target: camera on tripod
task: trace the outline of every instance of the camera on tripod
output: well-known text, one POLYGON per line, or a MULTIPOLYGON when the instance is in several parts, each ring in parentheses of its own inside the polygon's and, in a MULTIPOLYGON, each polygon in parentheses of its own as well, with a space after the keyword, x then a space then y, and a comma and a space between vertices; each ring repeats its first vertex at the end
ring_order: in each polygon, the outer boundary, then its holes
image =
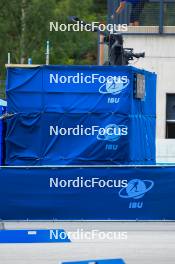
POLYGON ((141 53, 134 53, 134 49, 132 48, 124 48, 123 45, 124 41, 123 40, 123 36, 120 34, 111 34, 109 35, 104 37, 104 41, 109 47, 109 65, 115 65, 119 66, 124 65, 128 65, 130 61, 134 60, 134 58, 138 58, 137 59, 146 57, 145 56, 145 52, 141 53))

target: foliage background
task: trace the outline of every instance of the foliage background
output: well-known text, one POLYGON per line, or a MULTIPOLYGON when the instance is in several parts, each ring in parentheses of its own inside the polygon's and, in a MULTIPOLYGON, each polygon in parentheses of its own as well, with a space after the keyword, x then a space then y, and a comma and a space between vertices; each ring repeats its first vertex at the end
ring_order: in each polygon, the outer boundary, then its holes
POLYGON ((45 59, 45 46, 46 40, 50 40, 52 45, 51 56, 51 64, 92 64, 96 63, 97 55, 97 42, 96 44, 97 37, 95 33, 79 32, 49 32, 49 22, 51 21, 63 23, 68 23, 68 16, 75 15, 81 17, 88 22, 93 21, 106 20, 105 16, 107 12, 106 0, 100 0, 96 1, 92 0, 9 0, 11 1, 1 0, 0 5, 0 63, 1 68, 7 60, 7 53, 11 51, 13 63, 20 63, 20 61, 27 62, 27 57, 32 57, 34 63, 44 63, 45 59), (23 11, 25 12, 25 16, 23 18, 23 11))
MULTIPOLYGON (((107 0, 25 0, 0 0, 0 80, 6 79, 5 78, 5 63, 7 63, 7 53, 10 52, 12 63, 27 63, 27 59, 31 57, 34 64, 45 64, 45 59, 46 41, 50 39, 51 47, 51 64, 96 64, 97 60, 97 34, 89 32, 49 32, 49 21, 69 24, 68 17, 73 15, 78 16, 89 22, 106 20, 107 12, 107 0)), ((0 87, 2 92, 3 81, 0 81, 0 87)))

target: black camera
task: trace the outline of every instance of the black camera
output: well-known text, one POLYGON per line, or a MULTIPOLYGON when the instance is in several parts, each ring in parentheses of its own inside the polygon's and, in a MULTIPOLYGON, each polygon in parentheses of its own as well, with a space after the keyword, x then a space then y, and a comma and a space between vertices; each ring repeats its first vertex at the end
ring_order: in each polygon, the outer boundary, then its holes
POLYGON ((117 65, 119 66, 124 65, 128 65, 131 60, 134 60, 134 58, 138 58, 137 59, 146 57, 145 56, 145 53, 134 53, 134 49, 130 48, 124 48, 123 45, 124 41, 123 40, 123 36, 120 34, 112 34, 104 38, 104 42, 109 45, 109 65, 117 65))

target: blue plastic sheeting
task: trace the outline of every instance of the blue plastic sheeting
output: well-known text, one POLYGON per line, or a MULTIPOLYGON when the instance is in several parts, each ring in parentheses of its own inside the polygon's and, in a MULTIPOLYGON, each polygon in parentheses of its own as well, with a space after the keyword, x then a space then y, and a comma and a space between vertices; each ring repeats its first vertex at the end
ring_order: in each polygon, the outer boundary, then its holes
POLYGON ((114 112, 120 114, 138 114, 151 115, 155 117, 156 109, 155 103, 156 89, 156 75, 152 73, 132 67, 125 66, 121 67, 89 66, 43 66, 36 68, 8 68, 7 73, 7 89, 6 87, 8 106, 8 112, 13 113, 52 112, 65 113, 86 113, 90 112, 97 113, 101 113, 114 112), (135 76, 136 72, 145 76, 146 90, 146 96, 144 100, 137 100, 134 98, 135 86, 135 76))
POLYGON ((7 120, 6 147, 6 165, 52 165, 75 164, 102 164, 151 164, 155 163, 155 119, 150 117, 138 116, 127 116, 115 114, 68 114, 47 113, 43 114, 39 114, 27 115, 23 114, 17 115, 12 118, 7 120), (112 135, 107 134, 107 128, 111 129, 112 135))
POLYGON ((67 235, 65 231, 61 229, 55 229, 51 230, 47 229, 49 230, 0 230, 0 243, 60 243, 71 242, 67 235))
POLYGON ((25 69, 17 68, 9 68, 7 78, 7 89, 8 111, 15 115, 7 120, 6 150, 7 154, 6 159, 6 165, 38 165, 91 164, 155 164, 156 93, 156 74, 128 66, 118 67, 76 66, 41 66, 43 67, 25 69), (146 95, 143 100, 135 98, 136 74, 141 74, 145 76, 146 95), (96 127, 97 131, 93 134, 92 127, 96 127), (79 126, 79 132, 76 131, 79 126), (102 134, 100 129, 103 129, 102 134))
POLYGON ((85 167, 37 167, 19 168, 1 168, 0 173, 0 219, 5 220, 51 220, 55 219, 60 220, 175 220, 175 206, 174 208, 175 194, 174 190, 175 182, 175 166, 171 167, 162 167, 155 166, 151 167, 93 167, 89 168, 85 167))
POLYGON ((125 262, 121 259, 109 259, 105 260, 91 260, 83 261, 67 262, 62 262, 62 264, 91 264, 89 263, 93 264, 91 263, 98 264, 125 264, 125 262))

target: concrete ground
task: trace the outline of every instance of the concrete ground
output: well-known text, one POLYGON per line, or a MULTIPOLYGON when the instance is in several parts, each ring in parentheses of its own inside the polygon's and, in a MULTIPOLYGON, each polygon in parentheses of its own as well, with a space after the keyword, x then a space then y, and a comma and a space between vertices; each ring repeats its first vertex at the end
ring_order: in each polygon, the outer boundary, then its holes
POLYGON ((12 222, 7 222, 0 225, 1 228, 10 229, 53 229, 62 228, 66 230, 72 239, 72 243, 50 244, 0 244, 0 263, 5 264, 57 264, 63 261, 74 261, 78 260, 120 258, 124 259, 127 264, 175 264, 175 223, 171 222, 89 222, 12 222))

